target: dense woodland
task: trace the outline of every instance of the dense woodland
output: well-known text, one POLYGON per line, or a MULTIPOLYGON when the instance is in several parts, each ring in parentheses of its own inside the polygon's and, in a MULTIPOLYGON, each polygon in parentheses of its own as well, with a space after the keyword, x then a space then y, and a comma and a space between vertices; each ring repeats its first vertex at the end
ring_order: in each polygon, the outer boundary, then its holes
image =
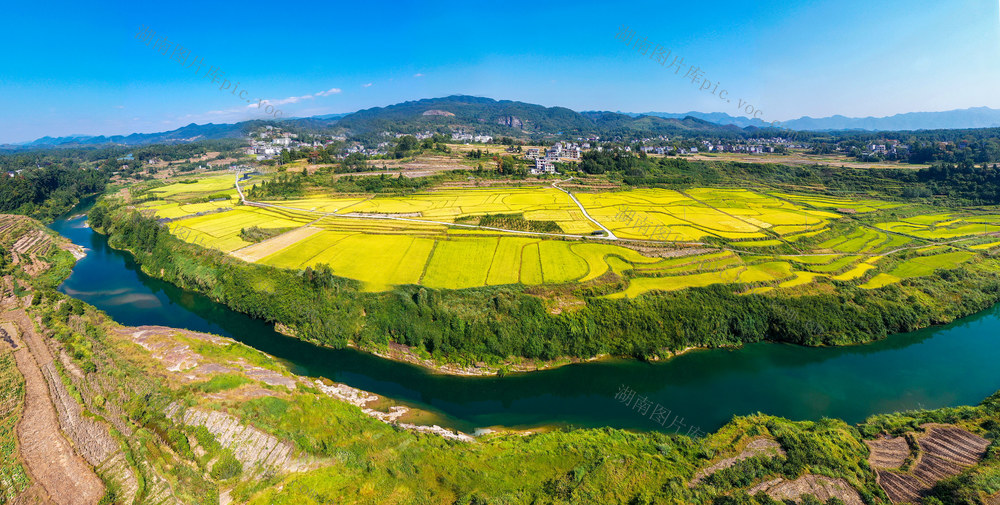
POLYGON ((235 155, 244 141, 239 139, 221 139, 169 145, 153 145, 136 147, 114 146, 44 149, 24 152, 0 154, 0 212, 28 215, 45 221, 53 219, 69 210, 84 196, 103 192, 114 173, 127 177, 140 173, 143 162, 155 159, 169 162, 201 156, 210 152, 219 152, 221 156, 235 155))
POLYGON ((974 164, 995 163, 1000 162, 1000 128, 984 128, 963 130, 929 130, 910 132, 838 132, 831 135, 838 145, 845 152, 860 159, 885 159, 917 164, 931 163, 974 164), (895 142, 908 146, 895 155, 872 155, 868 149, 871 144, 891 144, 895 142))
POLYGON ((17 173, 12 177, 0 171, 0 213, 14 213, 32 216, 45 220, 51 219, 66 212, 76 204, 82 196, 103 191, 108 179, 108 173, 102 170, 70 168, 62 166, 30 169, 17 173))
POLYGON ((283 172, 270 181, 252 185, 248 190, 247 197, 252 200, 265 200, 286 199, 300 197, 312 188, 328 192, 353 193, 405 194, 427 188, 446 180, 461 180, 468 177, 468 172, 459 170, 446 172, 434 176, 414 178, 405 177, 401 174, 394 176, 385 174, 364 176, 340 175, 330 167, 324 167, 310 174, 304 170, 300 172, 283 172))

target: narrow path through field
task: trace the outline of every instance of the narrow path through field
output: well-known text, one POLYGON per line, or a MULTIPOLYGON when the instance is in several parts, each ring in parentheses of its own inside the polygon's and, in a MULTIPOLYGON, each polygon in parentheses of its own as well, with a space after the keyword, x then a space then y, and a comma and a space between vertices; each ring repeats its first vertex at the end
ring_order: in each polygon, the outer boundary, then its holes
POLYGON ((25 379, 25 403, 23 416, 17 426, 17 432, 21 454, 34 481, 38 483, 53 503, 62 505, 97 504, 104 492, 103 483, 62 434, 48 385, 41 371, 41 366, 52 365, 52 358, 34 331, 33 326, 22 311, 4 313, 2 318, 17 322, 9 326, 26 345, 21 345, 15 352, 16 365, 25 379))
POLYGON ((611 240, 618 240, 618 237, 609 229, 592 217, 589 214, 584 207, 571 192, 558 186, 559 183, 566 182, 573 179, 571 176, 569 179, 553 182, 552 187, 566 193, 579 208, 585 217, 607 233, 607 238, 611 240))

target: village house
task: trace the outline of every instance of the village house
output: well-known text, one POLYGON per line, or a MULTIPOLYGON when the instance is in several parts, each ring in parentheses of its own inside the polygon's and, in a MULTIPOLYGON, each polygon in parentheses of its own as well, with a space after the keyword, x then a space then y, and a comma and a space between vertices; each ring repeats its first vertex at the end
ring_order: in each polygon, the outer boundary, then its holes
POLYGON ((535 175, 548 174, 552 174, 556 173, 553 160, 547 157, 539 157, 535 159, 535 167, 529 171, 530 173, 535 175))

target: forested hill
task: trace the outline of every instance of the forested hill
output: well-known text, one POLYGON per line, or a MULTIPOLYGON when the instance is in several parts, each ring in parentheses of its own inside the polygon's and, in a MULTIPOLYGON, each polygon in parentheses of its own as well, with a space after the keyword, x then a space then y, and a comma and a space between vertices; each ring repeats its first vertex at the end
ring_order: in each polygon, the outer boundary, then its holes
POLYGON ((637 117, 609 112, 597 112, 579 113, 564 107, 551 107, 515 101, 456 95, 442 98, 425 99, 359 111, 341 118, 336 124, 358 135, 383 131, 412 131, 433 130, 443 126, 464 127, 471 132, 497 134, 525 134, 610 135, 625 133, 673 134, 687 132, 708 132, 712 133, 741 132, 737 127, 719 125, 691 117, 681 119, 644 116, 637 117))

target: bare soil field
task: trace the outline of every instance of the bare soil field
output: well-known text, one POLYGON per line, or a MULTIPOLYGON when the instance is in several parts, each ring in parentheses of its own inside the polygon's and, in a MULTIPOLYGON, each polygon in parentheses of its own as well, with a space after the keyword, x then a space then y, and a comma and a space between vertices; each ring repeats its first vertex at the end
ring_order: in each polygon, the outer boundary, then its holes
MULTIPOLYGON (((870 464, 877 469, 878 482, 893 503, 911 502, 918 500, 939 481, 955 475, 980 461, 985 454, 989 441, 958 427, 949 425, 926 424, 921 427, 926 431, 916 440, 920 449, 917 462, 910 473, 893 470, 891 466, 879 466, 898 462, 901 449, 897 441, 903 438, 889 439, 893 442, 876 441, 869 460, 870 464)), ((873 442, 867 442, 872 448, 873 442)))
POLYGON ((860 162, 844 156, 836 155, 823 155, 809 154, 802 151, 794 150, 789 154, 785 155, 777 154, 755 154, 733 153, 696 154, 682 157, 695 160, 712 161, 736 161, 754 163, 778 163, 788 165, 828 165, 833 166, 864 169, 873 168, 877 169, 900 168, 917 170, 929 166, 925 164, 904 164, 892 162, 860 162))
POLYGON ((321 229, 308 226, 303 226, 271 238, 237 250, 231 253, 233 256, 248 262, 255 262, 271 254, 307 238, 320 231, 321 229))
POLYGON ((826 476, 814 475, 805 475, 792 481, 783 481, 767 489, 766 493, 772 498, 778 500, 796 500, 807 494, 811 494, 824 503, 831 498, 837 498, 849 505, 865 505, 858 492, 842 479, 832 479, 826 476))
POLYGON ((910 449, 904 437, 900 437, 890 438, 887 436, 874 440, 865 440, 870 450, 869 463, 874 469, 896 469, 901 467, 910 453, 910 449))
MULTIPOLYGON (((371 160, 367 163, 373 168, 380 168, 384 167, 388 169, 408 171, 423 170, 432 170, 436 171, 462 169, 470 170, 473 168, 466 164, 462 163, 462 158, 454 155, 440 154, 425 154, 414 157, 414 159, 405 161, 397 160, 371 160)), ((481 160, 485 165, 490 160, 481 160)))
MULTIPOLYGON (((391 175, 395 176, 401 173, 405 177, 413 178, 427 176, 443 171, 458 170, 473 170, 475 166, 471 166, 462 163, 461 159, 453 155, 420 155, 414 159, 408 160, 400 160, 380 159, 367 161, 368 166, 375 171, 333 174, 334 178, 354 175, 358 176, 377 175, 391 175)), ((338 166, 334 164, 313 164, 289 167, 289 171, 300 171, 304 166, 309 174, 321 168, 338 166)), ((484 160, 484 168, 487 164, 488 160, 484 160)))

